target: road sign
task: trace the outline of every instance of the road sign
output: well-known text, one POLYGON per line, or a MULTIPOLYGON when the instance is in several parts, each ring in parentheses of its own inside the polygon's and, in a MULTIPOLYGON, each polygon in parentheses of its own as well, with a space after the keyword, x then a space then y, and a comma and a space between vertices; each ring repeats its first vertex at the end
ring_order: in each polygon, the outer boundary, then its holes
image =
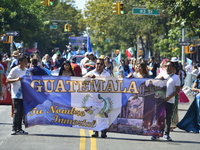
POLYGON ((192 43, 188 42, 184 41, 186 42, 179 42, 179 45, 182 46, 188 46, 192 43))
POLYGON ((19 36, 20 35, 19 31, 6 31, 6 36, 19 36))
POLYGON ((110 39, 108 38, 105 39, 106 42, 110 42, 110 39))
POLYGON ((50 29, 57 29, 57 25, 50 25, 50 29))
POLYGON ((157 10, 150 10, 143 8, 133 8, 132 11, 133 14, 146 15, 159 15, 159 11, 157 10))

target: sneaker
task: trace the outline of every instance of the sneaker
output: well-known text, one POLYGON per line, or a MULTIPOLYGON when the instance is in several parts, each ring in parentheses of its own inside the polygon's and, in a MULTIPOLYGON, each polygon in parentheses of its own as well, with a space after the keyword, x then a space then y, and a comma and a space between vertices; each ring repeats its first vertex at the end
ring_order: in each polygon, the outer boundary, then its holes
POLYGON ((95 131, 93 135, 92 133, 92 137, 98 137, 99 136, 98 131, 95 131))
POLYGON ((166 135, 163 136, 164 141, 165 140, 172 141, 172 140, 170 136, 166 134, 166 135))
POLYGON ((12 130, 11 133, 11 135, 16 135, 17 133, 17 131, 16 130, 12 130))
POLYGON ((28 133, 29 132, 25 132, 25 131, 21 129, 22 130, 17 131, 17 133, 15 134, 20 135, 27 135, 28 133))
POLYGON ((23 119, 22 123, 25 125, 25 121, 23 119))
POLYGON ((153 136, 152 135, 151 140, 156 140, 160 138, 157 136, 153 136))

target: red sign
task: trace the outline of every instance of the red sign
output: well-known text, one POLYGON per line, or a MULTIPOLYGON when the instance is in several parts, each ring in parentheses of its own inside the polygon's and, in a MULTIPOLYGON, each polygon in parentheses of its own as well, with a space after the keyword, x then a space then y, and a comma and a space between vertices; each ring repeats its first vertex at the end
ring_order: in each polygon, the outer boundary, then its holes
POLYGON ((7 84, 6 81, 6 76, 4 76, 3 79, 3 85, 2 90, 3 94, 0 100, 0 104, 11 104, 12 102, 11 93, 10 88, 11 90, 10 85, 11 84, 7 84))

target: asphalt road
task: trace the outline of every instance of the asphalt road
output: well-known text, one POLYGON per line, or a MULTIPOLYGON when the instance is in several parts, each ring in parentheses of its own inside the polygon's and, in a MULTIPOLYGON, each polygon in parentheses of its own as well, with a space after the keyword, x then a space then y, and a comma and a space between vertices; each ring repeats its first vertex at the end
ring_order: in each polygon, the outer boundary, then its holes
MULTIPOLYGON (((87 130, 64 127, 56 126, 45 126, 39 125, 25 129, 30 134, 26 135, 10 135, 11 130, 12 126, 12 119, 10 116, 10 105, 0 105, 0 150, 53 150, 115 150, 175 150, 200 150, 200 135, 193 133, 188 133, 179 129, 175 129, 171 134, 173 141, 169 142, 162 139, 155 141, 151 141, 149 136, 130 135, 124 134, 112 133, 108 133, 108 138, 104 139, 100 138, 90 138, 92 131, 87 130)), ((190 103, 186 104, 179 104, 179 119, 182 119, 193 99, 193 97, 189 97, 190 103)))

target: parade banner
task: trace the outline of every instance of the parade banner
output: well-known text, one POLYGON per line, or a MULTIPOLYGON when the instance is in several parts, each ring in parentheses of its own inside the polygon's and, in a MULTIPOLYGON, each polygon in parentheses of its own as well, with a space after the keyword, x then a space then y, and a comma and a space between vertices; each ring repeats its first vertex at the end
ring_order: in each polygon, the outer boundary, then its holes
POLYGON ((69 37, 69 44, 70 42, 73 47, 76 46, 77 46, 81 47, 84 42, 85 46, 87 46, 87 37, 85 37, 79 36, 81 37, 69 37))
POLYGON ((106 129, 110 132, 145 135, 149 135, 162 136, 164 128, 165 108, 165 103, 163 100, 166 94, 166 80, 144 79, 133 78, 129 79, 123 78, 106 77, 92 79, 92 78, 57 76, 24 76, 22 82, 22 89, 24 102, 25 116, 25 126, 30 127, 36 125, 56 125, 77 128, 100 131, 106 129))

